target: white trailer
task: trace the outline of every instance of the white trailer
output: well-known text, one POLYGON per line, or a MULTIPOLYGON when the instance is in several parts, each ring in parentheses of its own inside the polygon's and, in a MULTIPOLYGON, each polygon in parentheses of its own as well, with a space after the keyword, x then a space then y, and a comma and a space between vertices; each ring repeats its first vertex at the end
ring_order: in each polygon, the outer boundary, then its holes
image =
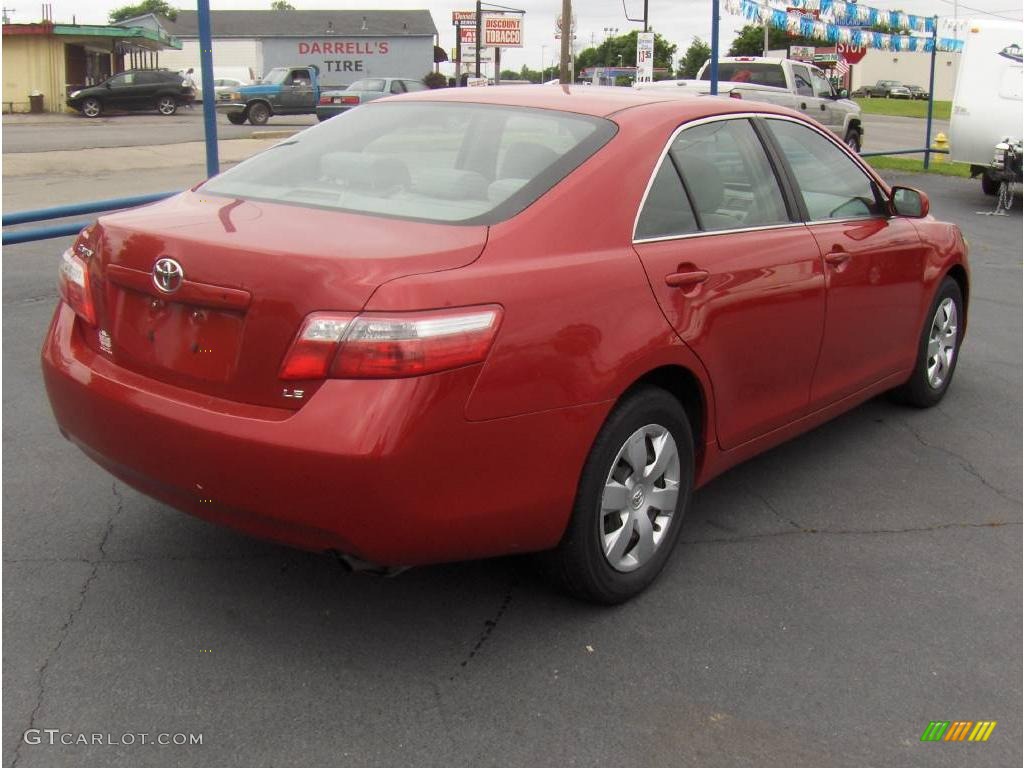
POLYGON ((996 145, 1007 139, 1020 140, 1024 131, 1024 101, 1022 97, 1022 44, 1024 40, 1024 25, 1020 22, 972 19, 967 26, 966 37, 954 94, 950 126, 950 157, 953 162, 970 163, 972 177, 980 175, 985 193, 993 195, 998 193, 1000 181, 992 175, 991 168, 996 145))

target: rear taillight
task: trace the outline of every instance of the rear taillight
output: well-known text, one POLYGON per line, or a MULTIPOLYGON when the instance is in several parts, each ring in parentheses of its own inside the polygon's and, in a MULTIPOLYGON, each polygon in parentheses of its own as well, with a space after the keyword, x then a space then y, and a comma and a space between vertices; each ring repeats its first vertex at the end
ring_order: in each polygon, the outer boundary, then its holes
POLYGON ((738 99, 742 99, 742 93, 737 91, 732 91, 728 94, 730 98, 738 99))
POLYGON ((346 104, 359 104, 361 100, 359 96, 351 95, 341 96, 341 103, 346 104))
POLYGON ((96 325, 96 314, 91 292, 88 265, 85 260, 74 254, 70 248, 63 252, 59 270, 58 284, 61 297, 84 321, 92 325, 96 325))
POLYGON ((322 95, 319 100, 319 104, 326 105, 331 103, 331 97, 326 95, 322 95))
POLYGON ((365 313, 358 315, 318 312, 307 317, 281 367, 280 378, 285 380, 328 378, 396 378, 422 375, 482 362, 486 357, 497 331, 501 315, 500 306, 487 306, 405 313, 365 313))

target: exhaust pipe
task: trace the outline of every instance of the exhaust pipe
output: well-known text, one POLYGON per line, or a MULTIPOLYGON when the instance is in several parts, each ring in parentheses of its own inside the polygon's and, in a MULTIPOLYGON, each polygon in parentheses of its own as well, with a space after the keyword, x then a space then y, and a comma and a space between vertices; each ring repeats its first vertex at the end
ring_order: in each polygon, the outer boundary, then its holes
POLYGON ((328 550, 329 554, 333 555, 344 570, 350 573, 365 573, 385 577, 394 577, 407 570, 409 566, 386 566, 367 561, 352 555, 346 554, 336 550, 328 550))

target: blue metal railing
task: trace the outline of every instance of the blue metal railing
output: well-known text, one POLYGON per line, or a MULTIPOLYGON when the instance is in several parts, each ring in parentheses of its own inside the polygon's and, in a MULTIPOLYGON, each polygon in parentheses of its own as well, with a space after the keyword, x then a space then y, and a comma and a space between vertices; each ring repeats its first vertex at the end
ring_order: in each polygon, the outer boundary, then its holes
MULTIPOLYGON (((40 221, 44 221, 100 212, 124 209, 156 202, 179 193, 174 191, 132 197, 108 199, 89 203, 69 205, 4 214, 2 218, 3 227, 40 221)), ((74 222, 2 233, 2 245, 8 245, 53 238, 74 235, 92 222, 89 221, 74 222)))
MULTIPOLYGON (((859 152, 860 157, 885 156, 908 154, 925 154, 926 158, 933 154, 949 154, 949 150, 930 148, 925 148, 898 150, 893 150, 866 152, 859 152)), ((924 166, 927 168, 927 159, 924 166)))

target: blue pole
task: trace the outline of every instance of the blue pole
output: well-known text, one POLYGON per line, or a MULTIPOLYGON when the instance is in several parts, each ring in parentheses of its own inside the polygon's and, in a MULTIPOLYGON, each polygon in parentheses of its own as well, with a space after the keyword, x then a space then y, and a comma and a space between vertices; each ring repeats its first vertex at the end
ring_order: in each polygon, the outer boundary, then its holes
POLYGON ((174 191, 132 197, 108 199, 88 203, 59 206, 49 208, 8 213, 4 213, 2 217, 3 227, 31 222, 49 220, 87 214, 128 208, 155 202, 172 196, 179 193, 174 191))
POLYGON ((47 239, 76 235, 84 228, 92 223, 91 221, 80 221, 71 223, 31 229, 2 232, 2 242, 4 246, 47 239))
POLYGON ((198 26, 200 49, 201 79, 203 98, 203 109, 207 173, 210 178, 219 173, 217 134, 212 52, 212 40, 210 24, 210 0, 198 0, 198 26))
POLYGON ((719 0, 712 0, 712 21, 711 44, 711 57, 710 76, 711 80, 710 91, 711 95, 718 95, 718 70, 719 48, 719 0))
MULTIPOLYGON (((925 147, 930 149, 931 143, 931 137, 933 114, 935 71, 937 51, 937 40, 938 16, 934 17, 933 35, 930 67, 929 96, 926 125, 925 147)), ((928 170, 930 159, 930 150, 926 149, 923 163, 924 169, 928 170)))

